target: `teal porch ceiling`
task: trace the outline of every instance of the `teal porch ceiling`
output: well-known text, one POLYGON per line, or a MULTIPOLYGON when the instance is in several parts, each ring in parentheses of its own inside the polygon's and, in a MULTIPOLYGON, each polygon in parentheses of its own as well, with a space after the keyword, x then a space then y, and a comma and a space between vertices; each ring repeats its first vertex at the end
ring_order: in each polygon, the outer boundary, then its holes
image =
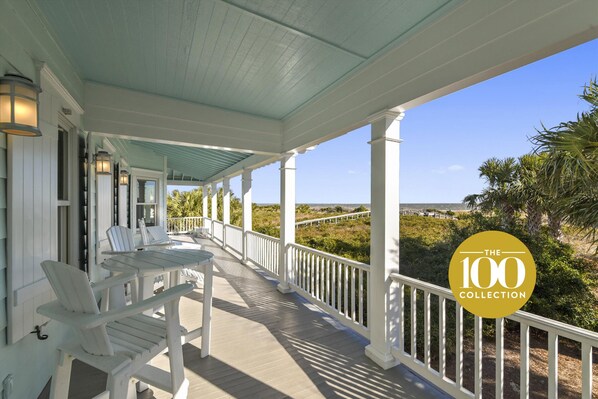
POLYGON ((48 28, 57 38, 66 55, 80 72, 83 79, 276 119, 282 119, 353 70, 372 58, 388 45, 400 39, 420 26, 454 0, 216 0, 34 0, 48 28))
MULTIPOLYGON (((149 167, 145 162, 147 153, 151 152, 162 157, 167 156, 168 174, 173 176, 173 180, 198 181, 203 181, 216 174, 251 156, 252 154, 228 151, 157 143, 124 139, 111 136, 109 140, 132 167, 149 167)), ((161 170, 163 164, 153 166, 161 170)))

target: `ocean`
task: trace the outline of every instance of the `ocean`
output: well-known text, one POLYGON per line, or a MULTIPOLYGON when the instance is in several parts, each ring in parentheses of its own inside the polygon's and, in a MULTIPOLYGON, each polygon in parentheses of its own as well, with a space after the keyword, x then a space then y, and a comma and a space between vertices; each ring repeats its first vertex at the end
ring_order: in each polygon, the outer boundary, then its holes
MULTIPOLYGON (((399 207, 403 210, 415 210, 436 209, 444 211, 452 210, 453 211, 457 211, 468 210, 467 206, 462 203, 401 203, 399 207)), ((311 207, 319 209, 323 208, 341 206, 344 208, 351 210, 363 206, 370 209, 370 204, 346 203, 338 204, 340 203, 306 203, 311 207)), ((257 204, 260 205, 273 205, 271 204, 257 204)))

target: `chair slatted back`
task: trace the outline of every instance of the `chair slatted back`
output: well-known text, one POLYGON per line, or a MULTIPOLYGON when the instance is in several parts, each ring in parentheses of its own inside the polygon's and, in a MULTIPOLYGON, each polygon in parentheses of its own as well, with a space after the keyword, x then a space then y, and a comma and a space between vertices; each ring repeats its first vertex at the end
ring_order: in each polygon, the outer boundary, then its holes
MULTIPOLYGON (((86 273, 72 266, 59 262, 47 260, 41 263, 43 269, 55 293, 58 300, 66 310, 73 312, 73 317, 76 318, 77 314, 100 314, 95 297, 86 273)), ((114 353, 107 334, 105 325, 97 327, 78 331, 83 349, 89 353, 96 355, 112 356, 114 353)))
POLYGON ((122 226, 112 226, 107 230, 107 234, 108 238, 112 251, 118 251, 127 252, 135 250, 135 245, 133 235, 130 229, 126 227, 122 226))
POLYGON ((160 242, 167 242, 171 239, 170 238, 163 228, 160 226, 149 226, 151 227, 147 227, 147 229, 153 240, 153 241, 160 242))
POLYGON ((142 238, 143 244, 146 245, 150 244, 152 240, 149 232, 145 224, 145 223, 144 219, 139 219, 138 222, 142 238))

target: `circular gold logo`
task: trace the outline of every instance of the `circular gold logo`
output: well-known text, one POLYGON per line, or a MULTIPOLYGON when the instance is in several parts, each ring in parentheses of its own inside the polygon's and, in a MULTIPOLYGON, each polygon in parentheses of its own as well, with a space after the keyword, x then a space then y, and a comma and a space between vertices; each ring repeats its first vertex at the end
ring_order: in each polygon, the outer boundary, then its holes
POLYGON ((529 299, 534 289, 536 280, 536 267, 530 251, 519 239, 507 233, 496 231, 486 231, 474 235, 465 240, 457 249, 452 257, 449 268, 449 283, 456 300, 468 311, 478 316, 486 318, 498 318, 508 316, 521 308, 529 299))

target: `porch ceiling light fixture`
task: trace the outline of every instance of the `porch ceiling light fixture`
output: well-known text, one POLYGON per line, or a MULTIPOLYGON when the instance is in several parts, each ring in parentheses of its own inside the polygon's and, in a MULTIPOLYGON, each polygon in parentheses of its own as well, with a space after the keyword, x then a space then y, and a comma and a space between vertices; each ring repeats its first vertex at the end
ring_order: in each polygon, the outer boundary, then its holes
POLYGON ((98 151, 95 156, 95 160, 96 174, 99 175, 111 175, 111 167, 112 165, 111 160, 111 156, 108 152, 104 151, 98 151))
POLYGON ((119 184, 127 186, 129 183, 129 172, 126 170, 122 170, 120 171, 119 180, 119 184))
POLYGON ((39 129, 39 94, 41 91, 40 87, 27 78, 17 75, 7 74, 0 78, 0 132, 15 135, 34 137, 43 135, 39 129))

